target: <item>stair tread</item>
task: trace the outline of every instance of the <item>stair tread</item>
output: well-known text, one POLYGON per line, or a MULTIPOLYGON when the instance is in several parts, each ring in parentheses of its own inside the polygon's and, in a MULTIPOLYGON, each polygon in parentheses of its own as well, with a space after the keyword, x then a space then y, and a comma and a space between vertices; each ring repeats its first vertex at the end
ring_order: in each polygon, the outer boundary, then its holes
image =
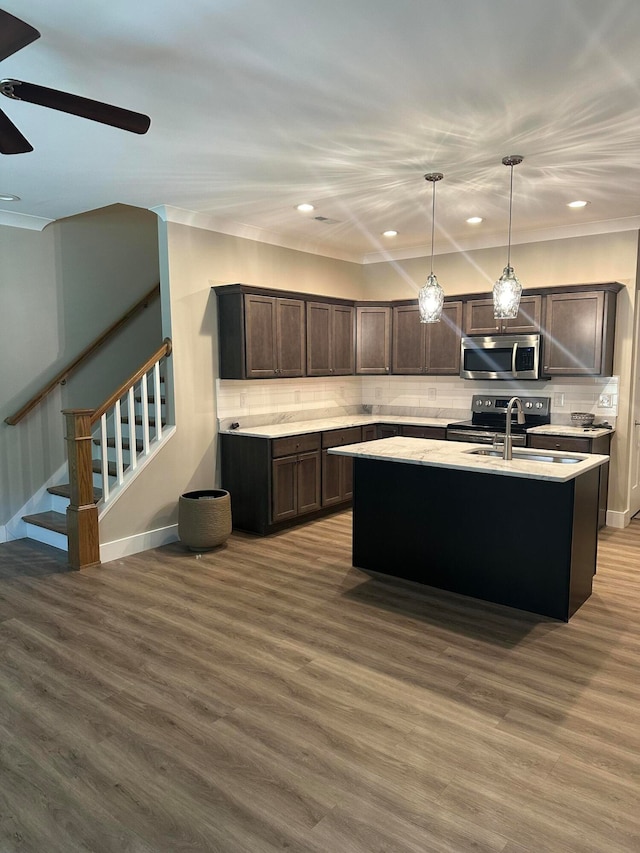
POLYGON ((66 515, 50 510, 44 512, 23 516, 23 521, 43 528, 48 529, 66 536, 67 530, 66 515))
MULTIPOLYGON (((142 416, 136 416, 135 423, 138 427, 142 425, 142 416)), ((149 418, 149 426, 154 428, 156 423, 155 418, 149 418)), ((124 416, 122 419, 122 424, 128 424, 129 420, 128 416, 124 416)), ((167 425, 164 417, 161 421, 162 426, 167 425)))
MULTIPOLYGON (((147 396, 147 400, 149 404, 154 405, 155 403, 155 396, 152 394, 147 396)), ((134 396, 135 402, 140 403, 142 402, 142 394, 134 396)), ((166 399, 164 395, 161 395, 160 402, 163 406, 166 402, 166 399)))
MULTIPOLYGON (((102 465, 101 460, 93 460, 92 467, 93 473, 98 474, 102 474, 102 465)), ((116 463, 109 461, 108 464, 108 475, 112 477, 117 477, 117 470, 116 463)), ((123 471, 127 471, 130 466, 126 463, 123 467, 123 471)))
MULTIPOLYGON (((48 488, 47 491, 51 494, 71 499, 70 498, 70 483, 53 486, 48 488)), ((98 502, 102 496, 102 490, 94 487, 93 494, 94 502, 98 502)))

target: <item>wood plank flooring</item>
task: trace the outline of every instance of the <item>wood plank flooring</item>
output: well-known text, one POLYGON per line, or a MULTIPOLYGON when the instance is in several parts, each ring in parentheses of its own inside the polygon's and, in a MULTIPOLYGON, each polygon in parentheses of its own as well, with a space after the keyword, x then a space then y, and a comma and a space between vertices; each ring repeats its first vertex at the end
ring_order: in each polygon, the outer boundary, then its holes
MULTIPOLYGON (((351 515, 347 512, 263 539, 237 533, 219 550, 198 556, 175 544, 78 573, 68 570, 59 551, 27 540, 0 545, 0 853, 179 853, 273 853, 624 853, 640 850, 640 520, 623 531, 602 530, 594 594, 567 625, 351 568, 351 515)), ((544 554, 544 539, 531 543, 544 554)))

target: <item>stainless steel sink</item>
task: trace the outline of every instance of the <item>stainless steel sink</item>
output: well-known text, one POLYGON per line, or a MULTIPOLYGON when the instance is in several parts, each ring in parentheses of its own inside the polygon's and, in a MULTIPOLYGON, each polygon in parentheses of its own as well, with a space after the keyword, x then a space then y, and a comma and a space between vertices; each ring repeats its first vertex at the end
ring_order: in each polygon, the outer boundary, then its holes
MULTIPOLYGON (((526 461, 552 463, 557 463, 570 464, 582 461, 580 457, 560 455, 556 456, 541 454, 524 452, 515 448, 512 452, 513 459, 518 459, 526 461)), ((470 454, 496 458, 503 458, 503 451, 483 447, 465 452, 470 454)))

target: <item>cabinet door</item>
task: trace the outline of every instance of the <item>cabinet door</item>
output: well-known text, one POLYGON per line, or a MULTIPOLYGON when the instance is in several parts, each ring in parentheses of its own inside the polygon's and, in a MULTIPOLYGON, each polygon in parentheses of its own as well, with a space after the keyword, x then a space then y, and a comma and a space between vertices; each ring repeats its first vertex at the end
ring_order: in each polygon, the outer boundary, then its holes
POLYGON ((361 306, 356 308, 356 373, 368 375, 385 374, 390 371, 391 317, 391 308, 384 306, 361 306))
POLYGON ((601 291, 550 294, 546 296, 545 334, 544 343, 544 373, 550 375, 597 375, 603 372, 603 346, 605 311, 605 293, 601 291))
POLYGON ((341 480, 341 465, 342 457, 331 454, 326 450, 322 450, 322 506, 328 506, 338 503, 342 501, 341 480))
POLYGON ((327 303, 307 302, 307 376, 329 375, 331 366, 330 350, 331 330, 331 305, 327 303))
POLYGON ((529 296, 522 296, 517 316, 513 319, 503 320, 495 320, 493 313, 493 299, 482 299, 468 300, 465 304, 464 332, 468 335, 491 335, 507 333, 512 334, 532 334, 540 331, 542 314, 542 299, 540 295, 533 295, 529 296))
POLYGON ((362 441, 369 441, 377 439, 377 431, 375 423, 370 425, 364 426, 362 428, 362 441))
POLYGON ((395 306, 393 310, 393 332, 392 337, 393 345, 392 373, 397 374, 423 374, 425 365, 425 324, 420 323, 418 306, 395 306))
POLYGON ((510 334, 535 334, 539 332, 541 328, 542 318, 542 299, 541 295, 523 296, 521 298, 517 317, 503 321, 503 331, 510 334))
POLYGON ((279 298, 276 301, 276 334, 275 338, 277 359, 276 375, 284 377, 295 377, 304 376, 305 372, 306 339, 305 320, 305 304, 302 300, 279 298))
POLYGON ((321 508, 321 474, 320 451, 313 452, 299 455, 297 459, 297 508, 298 514, 308 513, 321 508))
POLYGON ((272 522, 274 523, 295 517, 298 513, 298 456, 290 456, 272 460, 272 522))
POLYGON ((276 299, 272 297, 253 295, 246 295, 244 304, 245 314, 246 360, 246 370, 247 378, 271 378, 276 376, 277 361, 276 342, 276 299))
POLYGON ((397 436, 400 434, 400 427, 396 425, 392 424, 378 424, 376 427, 377 434, 377 438, 380 439, 397 436))
POLYGON ((444 303, 441 320, 437 323, 426 324, 426 373, 433 375, 458 375, 460 370, 461 330, 463 307, 461 301, 444 303))
POLYGON ((332 305, 331 315, 332 321, 331 338, 330 375, 354 375, 354 310, 352 306, 332 305))

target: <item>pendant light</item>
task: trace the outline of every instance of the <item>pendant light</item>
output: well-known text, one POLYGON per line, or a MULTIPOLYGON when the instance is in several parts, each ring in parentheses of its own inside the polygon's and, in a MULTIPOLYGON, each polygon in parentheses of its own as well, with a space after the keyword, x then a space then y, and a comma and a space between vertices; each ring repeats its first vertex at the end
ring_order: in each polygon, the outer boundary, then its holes
POLYGON ((444 293, 433 271, 435 216, 435 184, 443 178, 443 173, 431 173, 424 176, 425 179, 433 184, 432 211, 431 252, 431 271, 424 286, 420 290, 418 296, 420 323, 429 323, 440 322, 444 299, 444 293))
POLYGON ((494 318, 499 319, 509 319, 517 317, 522 289, 522 286, 515 274, 510 262, 512 215, 513 183, 513 167, 520 164, 524 158, 520 155, 511 155, 503 158, 502 163, 511 168, 510 181, 508 249, 507 265, 503 271, 502 275, 494 285, 493 292, 494 318))

